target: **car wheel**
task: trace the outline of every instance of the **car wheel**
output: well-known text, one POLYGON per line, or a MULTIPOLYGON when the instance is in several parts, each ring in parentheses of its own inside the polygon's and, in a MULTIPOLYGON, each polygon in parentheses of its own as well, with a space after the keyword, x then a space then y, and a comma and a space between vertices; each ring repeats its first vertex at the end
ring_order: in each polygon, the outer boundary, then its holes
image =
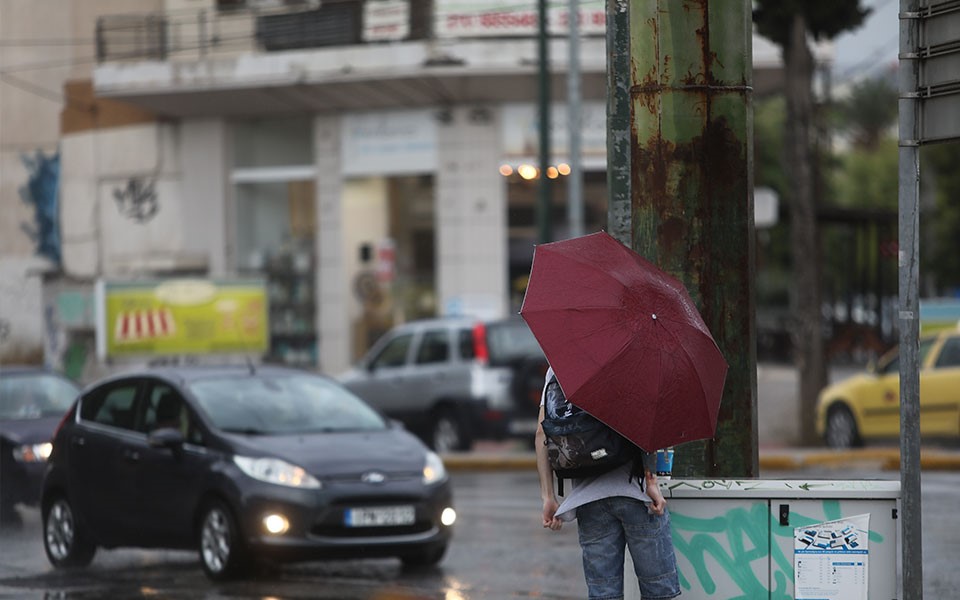
POLYGON ((420 568, 433 566, 439 563, 443 558, 446 552, 447 548, 446 544, 429 546, 414 552, 401 556, 401 560, 406 567, 420 568))
POLYGON ((222 501, 212 501, 206 505, 201 518, 198 544, 199 554, 204 571, 213 580, 227 580, 239 573, 245 561, 245 552, 239 529, 231 511, 222 501))
POLYGON ((848 408, 844 406, 837 406, 830 409, 827 418, 825 434, 825 441, 829 447, 837 449, 846 449, 861 445, 855 418, 848 408))
POLYGON ((450 409, 440 409, 436 414, 433 420, 431 435, 431 446, 434 451, 441 453, 456 451, 469 450, 471 445, 464 427, 460 420, 454 411, 450 409))
POLYGON ((77 567, 82 567, 90 564, 96 552, 96 546, 90 542, 84 530, 77 520, 69 501, 63 496, 58 496, 46 505, 43 511, 43 536, 45 552, 51 564, 56 568, 77 567))

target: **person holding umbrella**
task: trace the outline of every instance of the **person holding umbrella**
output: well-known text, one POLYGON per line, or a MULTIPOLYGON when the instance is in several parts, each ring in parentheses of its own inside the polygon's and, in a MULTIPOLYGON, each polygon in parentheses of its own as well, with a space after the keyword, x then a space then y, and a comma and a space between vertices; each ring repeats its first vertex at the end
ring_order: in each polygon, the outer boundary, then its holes
POLYGON ((714 436, 728 366, 684 284, 603 231, 594 234, 539 245, 535 248, 529 281, 520 313, 536 337, 550 365, 542 398, 536 448, 544 527, 558 531, 563 523, 576 518, 589 600, 622 598, 625 548, 629 547, 644 600, 677 597, 680 591, 666 503, 657 484, 655 468, 645 464, 638 482, 629 463, 597 476, 576 480, 562 504, 557 502, 543 427, 544 417, 556 418, 556 402, 546 390, 555 376, 564 402, 581 409, 647 452, 714 436))
MULTIPOLYGON (((552 470, 549 464, 542 425, 538 425, 536 433, 536 457, 543 508, 543 527, 559 532, 564 522, 576 519, 589 600, 622 599, 624 594, 624 574, 625 548, 629 547, 643 600, 673 598, 681 594, 666 502, 659 488, 655 467, 645 459, 656 455, 645 455, 642 466, 628 463, 595 477, 573 480, 572 489, 560 504, 556 495, 552 470), (643 474, 638 478, 633 475, 642 468, 643 474)), ((538 421, 542 423, 547 413, 547 387, 555 376, 551 367, 547 372, 538 421)), ((551 397, 549 411, 563 410, 563 400, 551 397)))

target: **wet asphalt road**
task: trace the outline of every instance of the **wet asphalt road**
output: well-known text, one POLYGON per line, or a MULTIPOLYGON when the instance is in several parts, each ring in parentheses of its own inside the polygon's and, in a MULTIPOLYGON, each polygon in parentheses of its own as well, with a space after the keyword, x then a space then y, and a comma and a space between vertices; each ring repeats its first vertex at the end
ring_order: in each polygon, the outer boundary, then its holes
MULTIPOLYGON (((22 511, 26 521, 19 530, 0 529, 0 599, 21 600, 165 599, 270 600, 332 599, 345 600, 495 600, 512 599, 573 600, 585 598, 575 526, 566 526, 560 533, 543 530, 539 522, 540 505, 535 473, 523 471, 453 473, 455 500, 459 515, 455 536, 445 560, 437 567, 423 571, 406 571, 397 560, 345 561, 288 565, 274 571, 257 573, 247 580, 225 584, 211 583, 203 574, 194 553, 130 550, 99 551, 90 568, 71 572, 56 572, 48 566, 42 547, 38 511, 22 511)), ((960 552, 960 514, 956 500, 960 491, 960 472, 923 473, 923 563, 924 597, 937 599, 960 598, 960 572, 955 565, 960 552)), ((871 469, 848 471, 820 467, 802 472, 761 473, 764 479, 897 479, 898 473, 871 469)))
POLYGON ((211 583, 204 575, 194 553, 122 549, 99 552, 89 568, 68 572, 54 571, 48 564, 42 547, 39 511, 23 509, 24 525, 17 530, 0 529, 0 598, 21 600, 166 599, 239 599, 286 600, 312 599, 365 600, 415 600, 424 599, 461 600, 516 598, 536 598, 546 600, 570 600, 585 597, 575 526, 556 533, 542 529, 539 520, 540 505, 535 473, 521 472, 482 473, 466 472, 452 474, 458 519, 453 541, 442 564, 427 570, 405 570, 398 560, 346 561, 303 563, 260 572, 248 580, 223 584, 211 583))

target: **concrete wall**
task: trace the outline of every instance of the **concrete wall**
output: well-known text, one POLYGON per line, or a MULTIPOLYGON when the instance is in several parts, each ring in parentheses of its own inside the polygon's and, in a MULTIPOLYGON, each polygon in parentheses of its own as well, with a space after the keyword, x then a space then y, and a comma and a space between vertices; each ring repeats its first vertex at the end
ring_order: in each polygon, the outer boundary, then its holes
POLYGON ((41 364, 43 359, 43 342, 44 328, 41 295, 41 273, 50 266, 47 261, 34 257, 9 257, 0 259, 0 364, 22 363, 41 364))
MULTIPOLYGON (((24 154, 32 155, 38 151, 50 154, 56 153, 59 134, 59 114, 62 106, 61 87, 69 72, 73 48, 69 46, 29 46, 3 45, 0 49, 0 121, 0 215, 0 257, 28 257, 34 255, 35 245, 21 229, 21 223, 33 223, 34 208, 20 200, 19 190, 27 181, 29 174, 21 159, 24 154)), ((70 11, 64 10, 63 0, 41 0, 26 2, 19 0, 0 0, 0 40, 32 39, 60 39, 72 37, 70 11)))
MULTIPOLYGON (((218 215, 217 200, 211 209, 207 201, 198 206, 186 203, 181 193, 180 126, 168 124, 146 124, 102 130, 92 130, 63 137, 62 146, 63 167, 61 197, 65 275, 89 279, 100 275, 120 277, 175 271, 203 272, 207 269, 211 241, 223 241, 223 235, 208 235, 199 230, 202 226, 198 219, 218 215)), ((222 167, 216 152, 211 151, 189 171, 193 182, 206 165, 220 165, 222 181, 222 167)), ((211 143, 192 148, 201 151, 216 148, 216 138, 211 143)), ((209 186, 199 188, 197 194, 218 186, 214 177, 209 186)))
POLYGON ((442 313, 500 317, 506 315, 508 299, 507 256, 506 185, 498 170, 502 149, 498 122, 499 110, 488 107, 458 107, 451 110, 449 120, 441 124, 438 130, 438 148, 439 162, 436 180, 436 216, 439 308, 442 313))

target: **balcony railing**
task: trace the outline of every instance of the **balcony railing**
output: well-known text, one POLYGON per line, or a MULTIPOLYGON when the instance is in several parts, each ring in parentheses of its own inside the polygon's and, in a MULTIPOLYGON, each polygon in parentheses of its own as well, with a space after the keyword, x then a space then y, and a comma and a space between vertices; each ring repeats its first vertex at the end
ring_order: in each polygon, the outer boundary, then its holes
POLYGON ((183 59, 257 51, 272 51, 424 39, 431 37, 432 0, 323 0, 323 2, 290 2, 277 6, 265 2, 255 3, 221 2, 217 10, 102 16, 95 27, 98 62, 183 59))
MULTIPOLYGON (((211 55, 234 54, 428 39, 501 38, 534 38, 538 32, 538 4, 536 0, 476 0, 469 2, 456 0, 218 0, 215 9, 179 11, 141 15, 104 16, 98 20, 96 36, 99 61, 150 60, 193 60, 211 55)), ((580 33, 586 37, 603 37, 605 33, 605 0, 580 0, 580 33)), ((551 36, 565 36, 569 30, 568 1, 548 0, 548 31, 551 36)))

